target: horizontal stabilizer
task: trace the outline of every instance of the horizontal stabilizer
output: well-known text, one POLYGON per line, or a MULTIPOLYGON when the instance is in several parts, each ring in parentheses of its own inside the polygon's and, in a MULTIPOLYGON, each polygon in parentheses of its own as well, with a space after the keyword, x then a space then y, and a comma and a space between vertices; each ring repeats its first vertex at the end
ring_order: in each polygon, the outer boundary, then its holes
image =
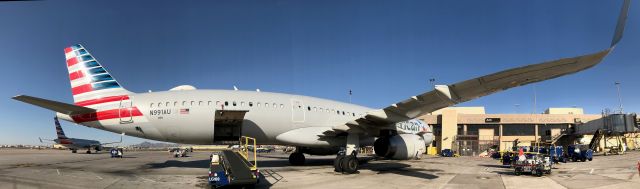
POLYGON ((64 103, 45 99, 23 95, 19 95, 12 98, 13 99, 41 107, 57 112, 69 115, 83 114, 96 112, 95 109, 64 103))

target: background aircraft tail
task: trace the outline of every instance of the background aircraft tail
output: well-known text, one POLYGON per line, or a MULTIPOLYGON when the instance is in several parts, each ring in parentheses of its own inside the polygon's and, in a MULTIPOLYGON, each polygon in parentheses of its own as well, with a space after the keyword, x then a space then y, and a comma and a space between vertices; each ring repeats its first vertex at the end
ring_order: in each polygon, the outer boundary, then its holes
POLYGON ((77 106, 91 106, 109 102, 128 100, 130 92, 123 88, 98 62, 82 45, 78 44, 64 49, 67 64, 74 102, 77 106))
POLYGON ((64 133, 64 132, 59 122, 57 117, 54 117, 55 124, 57 136, 58 139, 68 139, 64 133))

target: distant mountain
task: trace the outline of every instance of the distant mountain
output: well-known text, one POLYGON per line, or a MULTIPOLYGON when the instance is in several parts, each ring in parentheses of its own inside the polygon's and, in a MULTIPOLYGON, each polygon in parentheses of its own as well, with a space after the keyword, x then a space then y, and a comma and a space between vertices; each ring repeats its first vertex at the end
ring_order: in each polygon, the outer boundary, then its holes
POLYGON ((137 144, 131 145, 131 147, 142 148, 164 148, 173 147, 177 147, 181 146, 179 144, 171 143, 155 143, 144 141, 146 142, 144 142, 137 144))

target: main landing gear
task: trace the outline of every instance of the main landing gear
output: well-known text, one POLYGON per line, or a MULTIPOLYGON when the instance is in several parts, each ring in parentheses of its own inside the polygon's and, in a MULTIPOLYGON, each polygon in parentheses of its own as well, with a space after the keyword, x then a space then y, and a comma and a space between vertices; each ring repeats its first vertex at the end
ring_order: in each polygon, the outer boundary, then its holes
POLYGON ((359 166, 359 162, 357 158, 357 151, 359 144, 359 134, 349 134, 347 137, 347 142, 346 149, 339 152, 334 161, 334 171, 349 174, 357 173, 359 166))
POLYGON ((357 173, 358 171, 359 166, 359 162, 357 158, 357 154, 354 150, 350 155, 346 155, 346 151, 342 150, 344 151, 339 152, 335 160, 334 161, 334 170, 335 172, 339 172, 349 174, 357 173))
POLYGON ((289 161, 291 165, 299 166, 304 165, 305 162, 305 158, 304 154, 297 149, 289 156, 289 161))

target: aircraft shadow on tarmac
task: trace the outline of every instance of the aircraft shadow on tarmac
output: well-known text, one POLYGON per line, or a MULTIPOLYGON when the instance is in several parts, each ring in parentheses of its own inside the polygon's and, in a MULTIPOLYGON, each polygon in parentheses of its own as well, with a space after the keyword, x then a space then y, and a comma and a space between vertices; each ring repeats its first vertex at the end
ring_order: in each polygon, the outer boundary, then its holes
POLYGON ((171 167, 184 168, 207 168, 209 162, 208 158, 203 160, 184 161, 172 160, 168 160, 162 163, 151 163, 146 165, 148 168, 153 169, 158 169, 171 167))
MULTIPOLYGON (((434 179, 439 177, 433 174, 423 173, 426 172, 443 172, 443 170, 437 169, 433 169, 413 168, 407 164, 396 162, 381 162, 369 163, 375 159, 371 157, 361 157, 360 160, 360 170, 370 170, 376 172, 379 174, 394 174, 419 178, 424 179, 434 179)), ((290 165, 287 158, 278 158, 274 160, 260 161, 257 163, 261 167, 266 168, 291 167, 293 170, 295 166, 290 165)), ((329 159, 307 159, 305 163, 304 167, 323 166, 333 166, 334 160, 333 158, 329 159)))

